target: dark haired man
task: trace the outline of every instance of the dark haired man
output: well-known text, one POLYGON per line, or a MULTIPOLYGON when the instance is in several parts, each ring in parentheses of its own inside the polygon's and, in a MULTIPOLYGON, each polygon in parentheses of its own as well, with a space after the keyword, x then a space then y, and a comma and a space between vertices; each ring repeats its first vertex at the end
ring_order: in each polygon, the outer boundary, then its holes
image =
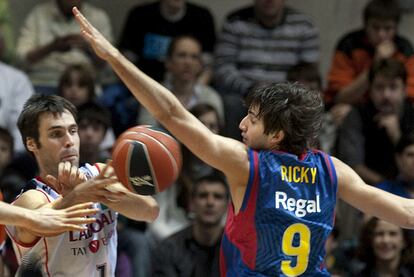
POLYGON ((328 75, 328 87, 325 94, 325 99, 328 105, 336 103, 347 103, 354 104, 366 101, 369 84, 368 77, 369 69, 373 63, 381 59, 396 58, 405 64, 408 76, 407 81, 407 93, 410 99, 414 101, 414 50, 411 43, 405 38, 398 34, 398 26, 401 15, 397 0, 371 0, 364 9, 363 16, 364 28, 345 35, 339 42, 336 48, 330 71, 328 75))
POLYGON ((39 167, 39 175, 28 183, 15 201, 14 205, 31 209, 37 209, 46 205, 50 205, 55 209, 60 209, 78 203, 89 201, 98 202, 93 205, 98 211, 95 217, 96 223, 88 225, 87 231, 73 232, 57 232, 55 236, 45 237, 31 229, 8 226, 7 231, 13 239, 13 245, 19 264, 25 266, 29 263, 40 262, 42 274, 54 276, 60 274, 71 276, 114 276, 116 259, 117 237, 116 227, 117 221, 117 212, 135 220, 153 221, 157 217, 158 207, 153 198, 149 196, 141 196, 130 192, 117 181, 111 167, 98 164, 93 166, 88 164, 78 170, 79 156, 79 143, 78 126, 76 122, 76 108, 64 98, 57 96, 34 95, 25 104, 22 112, 19 117, 18 126, 27 150, 34 156, 39 167), (65 196, 61 201, 55 202, 61 195, 65 196))
POLYGON ((414 200, 405 199, 366 185, 354 171, 341 161, 322 152, 311 149, 311 144, 316 138, 319 132, 323 110, 323 103, 319 92, 294 84, 271 84, 257 87, 247 95, 248 115, 239 123, 244 143, 213 133, 190 113, 171 92, 150 78, 132 64, 95 29, 75 7, 74 12, 81 27, 81 32, 101 58, 107 61, 144 107, 150 111, 156 119, 191 151, 208 164, 224 173, 229 185, 232 199, 229 209, 221 247, 220 270, 222 276, 299 276, 304 274, 310 276, 330 276, 324 266, 324 244, 332 229, 337 195, 344 200, 365 212, 408 228, 414 228, 414 200))

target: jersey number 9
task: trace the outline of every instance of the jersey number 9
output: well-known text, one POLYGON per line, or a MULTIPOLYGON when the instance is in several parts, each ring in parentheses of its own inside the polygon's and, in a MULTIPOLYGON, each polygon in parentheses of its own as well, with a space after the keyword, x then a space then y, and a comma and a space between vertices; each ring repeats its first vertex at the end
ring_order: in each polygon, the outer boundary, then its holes
POLYGON ((292 256, 296 257, 296 264, 292 267, 292 260, 283 260, 281 263, 281 269, 283 273, 287 276, 291 277, 298 276, 304 273, 308 266, 308 261, 310 250, 310 241, 311 233, 308 227, 301 223, 297 223, 289 226, 285 231, 283 235, 282 242, 282 250, 284 254, 288 256, 292 256), (299 243, 297 246, 293 245, 293 241, 296 234, 298 234, 299 238, 299 243))

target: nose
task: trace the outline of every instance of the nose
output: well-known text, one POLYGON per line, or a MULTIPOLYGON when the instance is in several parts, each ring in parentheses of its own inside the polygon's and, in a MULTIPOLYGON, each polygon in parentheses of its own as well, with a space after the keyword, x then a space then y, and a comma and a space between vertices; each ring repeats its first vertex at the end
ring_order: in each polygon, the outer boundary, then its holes
POLYGON ((247 117, 246 115, 241 121, 239 125, 239 129, 243 131, 246 131, 247 127, 246 123, 247 117))
POLYGON ((74 135, 72 134, 68 131, 66 132, 65 141, 65 147, 68 148, 74 146, 74 135))

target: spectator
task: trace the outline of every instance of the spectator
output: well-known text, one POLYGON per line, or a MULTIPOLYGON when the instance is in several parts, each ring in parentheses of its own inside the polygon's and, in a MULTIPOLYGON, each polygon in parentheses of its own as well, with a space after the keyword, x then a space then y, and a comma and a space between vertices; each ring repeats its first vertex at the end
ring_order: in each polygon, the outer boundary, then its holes
POLYGON ((359 256, 364 265, 364 267, 360 273, 354 276, 366 277, 367 276, 396 276, 407 277, 414 276, 414 255, 413 236, 412 231, 401 228, 395 225, 376 218, 372 218, 366 223, 365 223, 360 236, 359 256))
POLYGON ((218 40, 215 53, 216 68, 215 73, 215 80, 219 91, 223 94, 233 93, 243 97, 255 83, 264 81, 269 82, 285 81, 287 72, 291 67, 301 62, 317 63, 319 58, 319 41, 318 32, 309 17, 285 5, 285 0, 255 0, 254 5, 235 11, 228 16, 218 40))
POLYGON ((26 70, 35 87, 36 92, 49 94, 55 93, 59 78, 68 65, 76 63, 83 63, 99 68, 103 68, 104 64, 94 53, 78 32, 78 28, 71 11, 73 6, 77 6, 100 28, 107 39, 112 40, 112 32, 109 18, 104 11, 96 8, 83 0, 50 0, 46 2, 37 4, 31 11, 25 21, 19 38, 17 42, 17 56, 21 59, 26 70))
POLYGON ((6 167, 11 161, 13 156, 14 150, 14 139, 10 132, 7 129, 0 127, 0 176, 2 175, 4 170, 6 167))
POLYGON ((14 149, 19 153, 24 152, 24 147, 21 141, 19 132, 17 128, 17 120, 19 113, 20 113, 25 102, 33 93, 33 88, 31 83, 26 74, 19 70, 4 63, 0 62, 0 126, 9 130, 13 136, 15 144, 14 149))
POLYGON ((194 183, 191 202, 190 205, 194 214, 193 222, 190 226, 174 234, 161 242, 154 251, 153 259, 153 266, 154 270, 152 276, 185 277, 195 276, 200 277, 210 277, 219 276, 219 263, 220 243, 223 230, 223 220, 229 198, 229 193, 227 185, 222 176, 213 174, 201 178, 194 183))
MULTIPOLYGON (((178 36, 173 39, 167 52, 167 58, 165 64, 167 70, 168 76, 163 85, 168 88, 174 93, 187 109, 191 109, 194 105, 201 103, 207 103, 213 106, 217 111, 220 117, 220 121, 224 123, 224 110, 222 101, 220 96, 215 90, 208 86, 198 83, 197 79, 202 69, 202 62, 201 58, 202 52, 201 45, 195 38, 188 36, 178 36)), ((141 109, 139 123, 144 124, 156 124, 156 121, 148 113, 145 109, 141 109)))
MULTIPOLYGON (((123 30, 120 42, 120 48, 126 55, 131 60, 141 68, 145 73, 159 81, 163 80, 165 76, 164 61, 172 38, 179 35, 190 35, 195 37, 201 44, 204 55, 204 63, 206 66, 211 64, 211 58, 215 41, 215 30, 213 18, 209 11, 204 8, 188 2, 185 0, 160 0, 153 3, 138 6, 131 10, 127 18, 125 26, 123 30)), ((204 84, 208 83, 210 74, 207 70, 201 78, 204 84)))
POLYGON ((11 18, 8 1, 6 0, 0 0, 0 61, 7 63, 11 63, 13 59, 14 53, 14 40, 11 23, 11 18))
POLYGON ((110 157, 110 153, 100 149, 100 145, 101 145, 111 124, 109 111, 95 103, 91 102, 81 105, 78 109, 78 123, 80 142, 80 158, 79 162, 82 166, 87 163, 92 164, 99 162, 104 162, 110 157))
POLYGON ((395 148, 395 157, 396 163, 398 170, 398 176, 394 179, 385 181, 378 184, 377 183, 377 187, 384 190, 397 195, 407 198, 414 198, 414 134, 404 134, 398 143, 395 148))
POLYGON ((414 51, 411 43, 405 38, 398 34, 398 26, 400 18, 400 11, 396 0, 371 0, 365 8, 363 14, 364 28, 347 34, 339 41, 336 48, 328 78, 328 86, 325 98, 326 102, 330 105, 334 103, 350 103, 354 104, 364 102, 367 98, 369 85, 368 74, 371 66, 374 62, 392 57, 399 60, 404 63, 407 71, 407 92, 410 99, 414 100, 414 51))

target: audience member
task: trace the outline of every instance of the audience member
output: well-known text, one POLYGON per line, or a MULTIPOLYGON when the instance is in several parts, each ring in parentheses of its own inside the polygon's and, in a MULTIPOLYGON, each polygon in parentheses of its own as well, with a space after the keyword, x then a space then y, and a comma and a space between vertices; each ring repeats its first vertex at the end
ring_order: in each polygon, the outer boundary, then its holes
POLYGON ((413 235, 412 231, 401 228, 395 225, 376 218, 372 218, 365 223, 360 235, 359 256, 360 260, 364 263, 364 267, 359 274, 353 275, 362 277, 373 276, 392 276, 409 277, 414 276, 414 256, 413 235))
MULTIPOLYGON (((201 103, 207 103, 214 107, 217 111, 220 117, 220 121, 224 123, 224 110, 222 101, 220 96, 215 90, 208 86, 199 83, 197 79, 202 69, 202 63, 201 56, 202 52, 201 45, 195 38, 188 36, 178 36, 173 39, 167 52, 167 58, 165 62, 165 68, 167 69, 168 77, 163 84, 164 86, 168 88, 174 93, 187 109, 191 109, 194 105, 201 103)), ((152 117, 145 109, 140 109, 139 123, 144 124, 156 124, 156 121, 152 117)))
POLYGON ((368 73, 372 64, 377 61, 391 57, 399 60, 404 63, 408 74, 407 83, 407 92, 410 99, 414 100, 414 51, 411 43, 406 39, 398 34, 398 26, 401 16, 397 0, 372 0, 366 6, 363 13, 364 28, 347 34, 339 41, 335 51, 330 71, 328 75, 328 87, 325 96, 326 102, 330 105, 334 103, 360 103, 366 100, 369 83, 368 73))
POLYGON ((235 94, 243 96, 247 93, 248 89, 258 82, 274 82, 286 80, 287 71, 293 66, 301 62, 317 63, 319 58, 319 38, 318 31, 314 26, 309 17, 285 5, 285 0, 255 0, 254 5, 235 11, 228 16, 218 40, 215 52, 215 61, 216 65, 215 76, 216 85, 222 94, 235 94))
POLYGON ((32 85, 26 74, 19 70, 4 63, 0 62, 0 126, 9 130, 12 134, 14 139, 16 152, 24 152, 24 146, 20 139, 20 135, 17 126, 17 120, 18 116, 21 111, 23 106, 27 99, 34 93, 32 85))
POLYGON ((396 163, 398 170, 398 176, 394 179, 385 181, 378 184, 377 183, 377 187, 384 190, 397 195, 407 198, 414 198, 414 133, 403 135, 400 140, 397 144, 395 148, 395 157, 396 163))
POLYGON ((8 0, 0 0, 0 61, 7 63, 11 63, 13 59, 14 53, 14 40, 12 28, 11 23, 11 16, 9 7, 8 0))
POLYGON ((414 130, 414 109, 413 104, 408 101, 406 95, 406 73, 404 65, 399 61, 392 59, 387 59, 376 62, 371 69, 368 76, 369 84, 369 101, 352 109, 339 129, 338 140, 338 155, 349 165, 369 184, 374 185, 388 178, 395 178, 397 171, 394 159, 394 154, 393 150, 402 135, 400 134, 409 133, 414 130))
POLYGON ((82 63, 90 65, 96 68, 103 68, 104 64, 94 53, 78 32, 78 28, 71 12, 72 7, 76 6, 84 12, 93 23, 100 28, 107 39, 112 40, 112 31, 109 18, 105 12, 82 0, 49 0, 46 2, 37 4, 31 11, 25 21, 19 38, 17 42, 17 56, 22 62, 29 76, 35 87, 36 92, 49 94, 55 93, 59 78, 68 65, 76 63, 82 63))
POLYGON ((78 109, 78 131, 80 139, 80 153, 79 162, 82 166, 87 163, 92 164, 99 162, 104 162, 110 157, 110 153, 101 149, 100 147, 105 137, 107 132, 111 125, 110 116, 110 112, 98 104, 91 102, 81 105, 78 109))
MULTIPOLYGON (((138 6, 131 10, 127 18, 122 34, 120 42, 120 48, 126 55, 131 60, 141 68, 145 73, 159 81, 163 80, 165 76, 164 61, 172 38, 179 35, 192 35, 200 41, 204 54, 204 59, 205 65, 211 64, 211 60, 213 49, 215 42, 215 30, 213 17, 207 9, 183 0, 160 0, 153 3, 138 6)), ((207 71, 203 78, 203 83, 208 83, 210 73, 207 71)))
POLYGON ((202 277, 207 277, 220 276, 219 265, 220 242, 223 230, 223 218, 225 215, 229 198, 229 193, 227 185, 223 177, 217 174, 213 174, 198 179, 194 184, 190 205, 193 213, 193 220, 190 226, 174 234, 161 242, 156 248, 152 259, 153 265, 153 274, 150 276, 187 277, 193 276, 202 277))
POLYGON ((9 130, 4 128, 0 127, 0 176, 2 175, 4 170, 6 167, 11 161, 13 156, 14 150, 14 139, 9 130))

